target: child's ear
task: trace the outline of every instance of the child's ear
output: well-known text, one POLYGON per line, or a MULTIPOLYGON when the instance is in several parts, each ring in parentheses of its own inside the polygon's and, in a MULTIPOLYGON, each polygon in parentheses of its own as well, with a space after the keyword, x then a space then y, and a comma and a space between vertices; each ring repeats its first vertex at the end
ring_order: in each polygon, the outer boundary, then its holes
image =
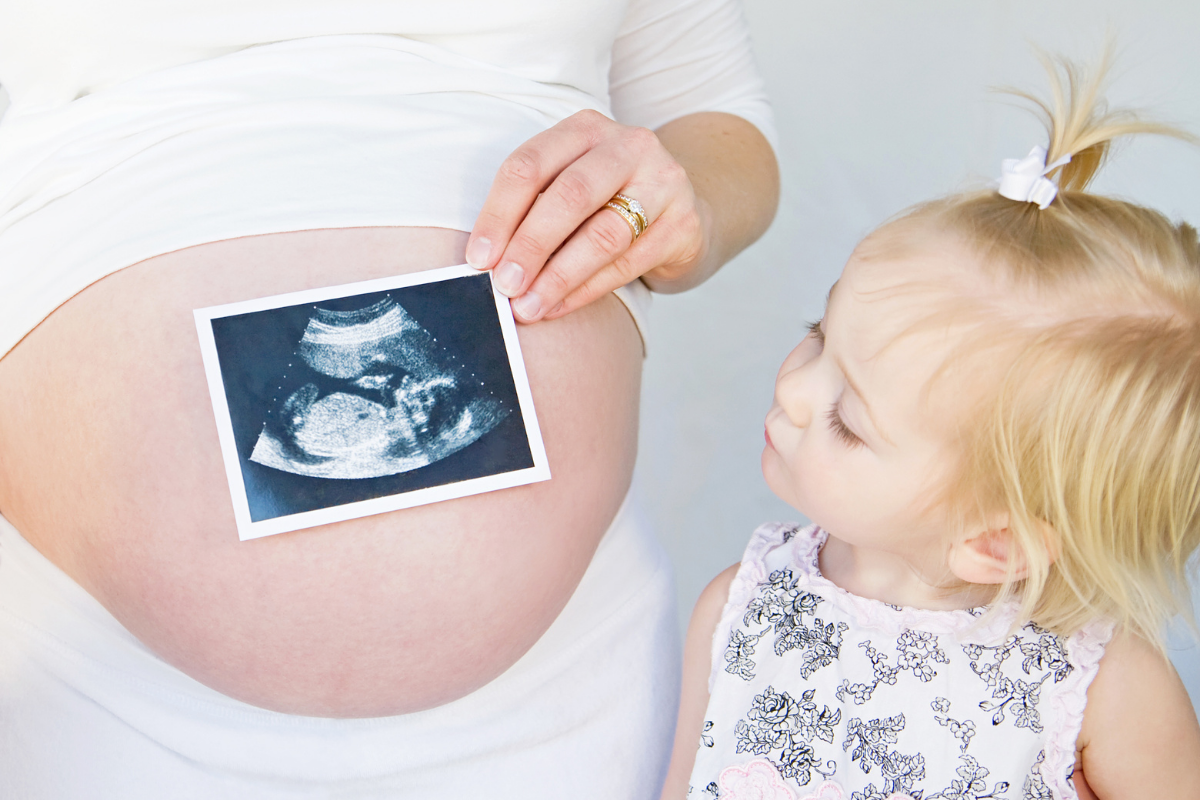
POLYGON ((1013 541, 1006 520, 1003 526, 988 525, 986 529, 965 533, 951 546, 948 561, 949 570, 958 578, 968 583, 986 585, 1003 583, 1008 575, 1011 561, 1013 578, 1019 580, 1025 577, 1027 566, 1024 555, 1013 541))
MULTIPOLYGON (((961 580, 975 584, 1001 584, 1007 578, 1011 566, 1013 580, 1023 580, 1028 574, 1028 564, 1025 553, 1014 541, 1009 528, 1009 518, 1007 514, 997 514, 979 529, 965 533, 952 545, 948 558, 948 565, 952 573, 961 580)), ((1043 533, 1049 552, 1051 563, 1056 559, 1057 551, 1053 530, 1048 523, 1043 523, 1045 529, 1043 533)))

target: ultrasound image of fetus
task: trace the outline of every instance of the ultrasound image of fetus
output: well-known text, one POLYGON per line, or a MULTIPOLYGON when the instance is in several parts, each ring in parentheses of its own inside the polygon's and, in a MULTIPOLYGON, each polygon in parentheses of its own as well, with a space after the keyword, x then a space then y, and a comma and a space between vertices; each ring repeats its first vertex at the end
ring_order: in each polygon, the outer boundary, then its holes
POLYGON ((510 412, 503 402, 489 395, 482 384, 439 347, 431 335, 398 304, 388 297, 367 308, 348 312, 315 308, 298 346, 294 371, 283 378, 286 398, 268 415, 249 460, 266 466, 305 476, 342 479, 372 478, 410 471, 440 460, 459 451, 494 429, 510 412))

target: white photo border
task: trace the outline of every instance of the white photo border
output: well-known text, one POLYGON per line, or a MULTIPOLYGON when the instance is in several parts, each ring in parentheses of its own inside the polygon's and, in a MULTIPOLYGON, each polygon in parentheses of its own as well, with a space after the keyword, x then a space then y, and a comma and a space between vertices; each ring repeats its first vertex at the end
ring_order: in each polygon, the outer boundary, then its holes
POLYGON ((252 520, 215 340, 212 327, 214 319, 462 278, 481 276, 480 272, 466 264, 397 276, 307 290, 193 310, 239 537, 243 541, 491 491, 549 480, 551 476, 509 299, 491 287, 533 463, 532 467, 318 509, 298 512, 256 522, 252 520))

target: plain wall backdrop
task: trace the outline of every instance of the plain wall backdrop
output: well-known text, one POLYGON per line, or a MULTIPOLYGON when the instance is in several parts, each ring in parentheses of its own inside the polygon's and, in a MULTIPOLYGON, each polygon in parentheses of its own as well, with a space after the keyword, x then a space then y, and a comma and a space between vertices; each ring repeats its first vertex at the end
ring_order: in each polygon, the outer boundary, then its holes
MULTIPOLYGON (((881 222, 916 202, 997 179, 1003 158, 1021 158, 1046 137, 1036 118, 988 88, 1007 85, 1044 93, 1047 82, 1033 47, 1088 60, 1100 53, 1107 32, 1115 34, 1120 53, 1108 96, 1111 104, 1143 107, 1156 117, 1200 134, 1200 4, 1190 0, 1008 0, 854 0, 840 3, 791 0, 745 0, 758 58, 773 102, 781 141, 782 200, 777 219, 766 236, 705 285, 681 296, 656 296, 644 379, 640 453, 635 480, 641 499, 676 565, 682 627, 701 588, 719 571, 738 560, 751 530, 762 521, 803 519, 769 492, 759 472, 763 424, 779 363, 803 336, 806 322, 820 318, 826 293, 854 246, 881 222)), ((1149 136, 1122 147, 1092 187, 1097 192, 1124 197, 1200 226, 1200 147, 1149 136)), ((1188 636, 1175 635, 1171 653, 1196 705, 1200 706, 1200 650, 1188 636)))

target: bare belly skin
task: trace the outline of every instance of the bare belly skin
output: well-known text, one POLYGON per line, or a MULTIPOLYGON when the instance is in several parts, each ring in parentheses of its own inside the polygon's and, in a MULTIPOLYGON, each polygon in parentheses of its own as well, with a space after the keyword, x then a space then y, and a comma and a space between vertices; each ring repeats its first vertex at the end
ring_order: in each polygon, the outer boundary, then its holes
POLYGON ((534 644, 569 599, 627 490, 635 458, 642 343, 621 302, 610 296, 563 319, 518 328, 553 477, 552 481, 244 542, 238 541, 191 310, 195 308, 462 263, 466 234, 442 229, 364 228, 274 234, 207 244, 154 258, 113 274, 69 300, 0 362, 0 513, 163 659, 215 690, 263 708, 309 716, 368 717, 417 711, 461 697, 499 675, 534 644))

